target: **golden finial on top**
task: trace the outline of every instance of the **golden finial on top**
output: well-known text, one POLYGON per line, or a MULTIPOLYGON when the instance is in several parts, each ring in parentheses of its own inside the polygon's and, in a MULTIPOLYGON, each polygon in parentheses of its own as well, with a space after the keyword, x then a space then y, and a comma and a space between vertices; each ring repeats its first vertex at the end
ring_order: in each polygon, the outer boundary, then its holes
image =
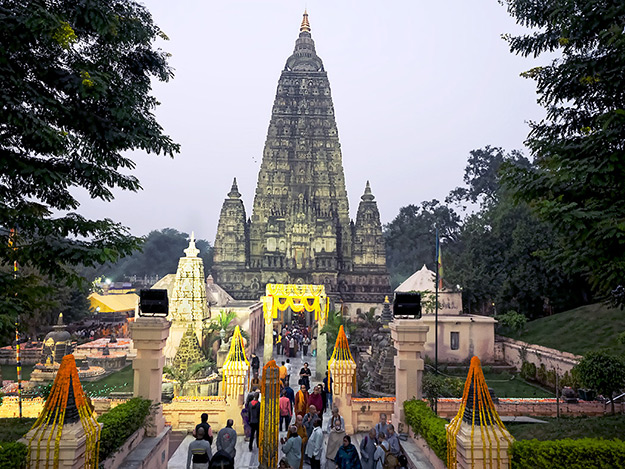
POLYGON ((310 24, 309 24, 307 11, 306 9, 303 15, 303 19, 300 28, 300 32, 309 32, 311 31, 310 24))

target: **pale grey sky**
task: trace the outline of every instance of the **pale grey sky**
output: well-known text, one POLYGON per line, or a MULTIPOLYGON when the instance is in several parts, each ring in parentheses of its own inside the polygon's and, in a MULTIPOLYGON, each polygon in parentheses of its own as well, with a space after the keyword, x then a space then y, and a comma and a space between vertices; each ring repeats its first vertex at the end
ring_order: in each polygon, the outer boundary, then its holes
POLYGON ((522 148, 528 132, 527 121, 540 119, 545 113, 537 104, 534 83, 518 76, 538 62, 511 55, 500 34, 522 31, 496 0, 382 1, 359 0, 187 1, 149 0, 144 2, 170 40, 158 45, 172 54, 170 63, 175 69, 175 80, 156 84, 153 92, 162 104, 157 111, 158 120, 183 150, 174 160, 135 153, 136 172, 145 190, 138 193, 120 192, 112 204, 83 199, 80 211, 90 217, 108 217, 123 223, 137 236, 166 226, 189 232, 213 242, 222 203, 236 175, 249 217, 278 78, 298 36, 303 10, 307 8, 318 55, 322 58, 330 81, 340 137, 350 209, 353 217, 368 178, 385 224, 393 219, 402 206, 436 198, 442 201, 449 191, 460 184, 469 151, 486 145, 501 146, 509 150, 522 148))

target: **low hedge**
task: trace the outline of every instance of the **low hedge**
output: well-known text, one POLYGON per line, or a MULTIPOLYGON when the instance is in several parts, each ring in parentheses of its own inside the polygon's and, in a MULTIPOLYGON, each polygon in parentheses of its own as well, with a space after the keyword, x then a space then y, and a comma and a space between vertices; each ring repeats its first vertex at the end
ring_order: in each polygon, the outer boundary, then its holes
POLYGON ((144 425, 146 418, 150 412, 151 401, 146 399, 138 398, 132 398, 126 402, 115 407, 98 418, 98 422, 103 424, 100 440, 99 453, 99 458, 102 462, 120 448, 132 434, 144 425))
POLYGON ((25 444, 17 442, 0 442, 0 469, 21 469, 27 467, 28 459, 28 448, 25 444))
POLYGON ((625 442, 618 440, 605 440, 593 438, 585 438, 576 440, 568 439, 548 441, 530 440, 520 440, 513 442, 511 449, 511 463, 513 469, 523 469, 527 468, 540 469, 609 469, 625 467, 625 442))
POLYGON ((416 400, 404 401, 404 409, 407 422, 415 433, 423 437, 429 446, 442 461, 447 461, 447 448, 446 431, 445 426, 448 422, 447 420, 439 417, 435 414, 425 402, 416 400))

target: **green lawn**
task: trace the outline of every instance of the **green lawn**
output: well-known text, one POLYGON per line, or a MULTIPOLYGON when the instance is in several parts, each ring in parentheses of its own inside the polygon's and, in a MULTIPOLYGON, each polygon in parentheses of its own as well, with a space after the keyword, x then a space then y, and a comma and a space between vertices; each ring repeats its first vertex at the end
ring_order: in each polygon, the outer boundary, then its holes
POLYGON ((625 438, 625 415, 613 415, 615 416, 592 417, 561 417, 560 419, 539 417, 540 420, 549 422, 545 424, 528 424, 506 423, 506 427, 517 440, 533 439, 544 440, 555 440, 567 438, 575 439, 588 437, 609 439, 613 439, 617 438, 621 439, 625 438))
POLYGON ((488 387, 493 389, 497 397, 506 398, 506 397, 527 398, 541 398, 556 397, 551 393, 537 386, 530 384, 525 381, 518 375, 513 376, 507 373, 484 373, 488 387))
MULTIPOLYGON (((524 381, 519 375, 513 375, 507 372, 499 373, 486 371, 484 374, 488 387, 493 389, 497 397, 506 398, 544 398, 555 397, 554 394, 547 391, 542 388, 524 381)), ((463 372, 454 370, 453 375, 465 379, 468 371, 463 372)))
POLYGON ((112 392, 122 392, 133 391, 134 381, 134 371, 130 365, 98 381, 92 382, 83 382, 83 388, 86 394, 92 397, 106 397, 112 392))
MULTIPOLYGON (((17 381, 17 370, 15 365, 0 365, 2 376, 2 380, 8 380, 17 381)), ((22 380, 30 380, 30 375, 35 365, 22 365, 22 371, 21 375, 22 380)))
POLYGON ((527 324, 523 333, 512 337, 533 344, 537 344, 580 355, 593 350, 608 349, 615 354, 625 354, 625 345, 618 343, 617 338, 619 334, 625 331, 625 312, 617 308, 609 308, 604 304, 596 303, 532 321, 527 324))

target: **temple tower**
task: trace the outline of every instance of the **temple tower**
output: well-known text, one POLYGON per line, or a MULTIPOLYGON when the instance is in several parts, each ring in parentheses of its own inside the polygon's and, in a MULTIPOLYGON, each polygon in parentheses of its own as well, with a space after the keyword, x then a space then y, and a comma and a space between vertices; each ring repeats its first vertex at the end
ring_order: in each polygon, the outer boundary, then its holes
POLYGON ((195 245, 194 235, 192 234, 188 248, 184 250, 185 256, 180 258, 176 274, 172 295, 169 301, 169 314, 167 318, 172 323, 171 328, 164 352, 169 363, 174 358, 179 345, 190 324, 201 344, 203 339, 203 321, 208 318, 208 309, 206 297, 206 286, 204 278, 204 269, 202 259, 198 257, 199 251, 195 245))
POLYGON ((351 223, 342 162, 342 156, 329 81, 321 59, 316 52, 307 13, 305 12, 293 53, 287 60, 279 80, 258 178, 251 219, 246 222, 244 209, 238 191, 231 191, 223 206, 217 231, 213 269, 214 280, 237 299, 256 299, 262 296, 266 283, 305 284, 324 284, 331 296, 347 301, 381 302, 390 289, 377 206, 369 189, 363 197, 362 222, 351 223), (356 231, 369 245, 355 247, 353 236, 356 231), (362 277, 372 274, 378 277, 363 281, 362 277), (356 265, 355 248, 359 253, 356 265))

